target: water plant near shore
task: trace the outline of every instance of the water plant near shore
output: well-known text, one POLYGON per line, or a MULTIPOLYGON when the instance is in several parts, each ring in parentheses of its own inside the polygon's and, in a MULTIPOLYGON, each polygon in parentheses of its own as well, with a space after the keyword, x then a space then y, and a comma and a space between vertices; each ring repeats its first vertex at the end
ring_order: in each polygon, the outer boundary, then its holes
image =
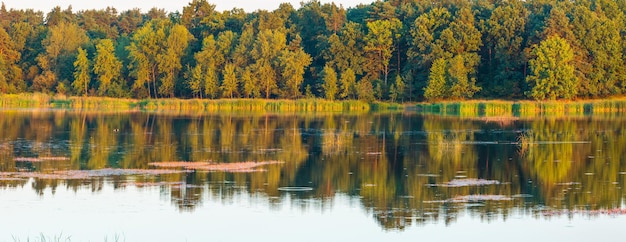
POLYGON ((113 110, 117 111, 132 110, 159 112, 204 112, 211 113, 228 111, 265 112, 367 112, 371 110, 402 110, 404 105, 395 103, 377 102, 367 102, 356 100, 332 101, 321 99, 298 99, 294 100, 284 99, 176 99, 134 99, 99 97, 80 97, 50 96, 45 94, 36 93, 32 94, 22 94, 0 95, 0 108, 60 108, 80 110, 98 110, 102 111, 113 110))
POLYGON ((416 105, 418 112, 431 114, 455 116, 466 117, 490 117, 499 116, 522 117, 551 116, 577 116, 599 114, 612 114, 626 112, 626 99, 602 99, 600 100, 562 101, 513 101, 491 100, 475 100, 455 102, 421 103, 416 105))

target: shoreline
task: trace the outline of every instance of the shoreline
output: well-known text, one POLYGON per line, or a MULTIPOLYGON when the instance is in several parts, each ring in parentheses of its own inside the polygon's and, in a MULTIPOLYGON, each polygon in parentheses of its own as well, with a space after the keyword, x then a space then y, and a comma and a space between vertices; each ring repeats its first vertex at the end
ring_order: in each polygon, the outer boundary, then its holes
POLYGON ((626 113, 626 98, 614 98, 572 101, 494 100, 474 100, 406 103, 374 102, 370 103, 358 100, 347 100, 331 101, 317 98, 301 99, 246 99, 242 98, 230 99, 180 99, 176 98, 146 99, 65 96, 59 95, 53 96, 41 93, 21 93, 19 94, 0 94, 0 108, 53 108, 92 111, 129 111, 184 112, 212 113, 225 112, 245 112, 262 113, 285 112, 324 112, 347 113, 360 113, 384 111, 407 111, 425 114, 447 116, 476 117, 523 117, 546 116, 574 116, 600 114, 604 115, 626 113))
POLYGON ((374 111, 403 110, 405 105, 396 103, 378 102, 369 103, 357 100, 330 101, 322 99, 241 99, 180 99, 174 98, 152 99, 137 99, 100 97, 52 96, 40 93, 23 93, 19 94, 0 94, 0 108, 52 108, 82 110, 114 111, 152 111, 175 112, 194 112, 205 113, 230 112, 337 112, 360 113, 374 111))
POLYGON ((451 115, 465 117, 524 117, 547 116, 569 116, 592 115, 602 115, 626 113, 626 98, 611 98, 607 99, 601 99, 570 101, 563 101, 557 100, 553 101, 509 100, 478 100, 456 101, 449 101, 430 103, 419 103, 415 105, 416 112, 424 114, 433 114, 445 116, 451 115))

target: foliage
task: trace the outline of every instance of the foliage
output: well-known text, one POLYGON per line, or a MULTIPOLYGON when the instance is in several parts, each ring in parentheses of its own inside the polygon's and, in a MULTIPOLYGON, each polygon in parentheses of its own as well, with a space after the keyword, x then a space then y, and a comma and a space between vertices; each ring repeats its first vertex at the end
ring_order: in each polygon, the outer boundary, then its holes
POLYGON ((79 47, 78 51, 78 55, 74 64, 75 69, 74 75, 75 79, 72 85, 75 91, 78 95, 82 94, 87 96, 89 84, 91 80, 91 65, 88 58, 87 54, 85 50, 79 47))
POLYGON ((96 46, 96 56, 94 62, 93 71, 97 76, 99 82, 98 95, 105 95, 107 92, 110 85, 118 80, 120 76, 120 72, 122 67, 122 64, 114 54, 114 48, 112 40, 108 39, 102 39, 96 46))
POLYGON ((527 78, 532 88, 528 96, 537 100, 551 99, 549 100, 562 99, 569 99, 575 97, 577 90, 577 79, 574 73, 574 67, 571 63, 573 59, 573 52, 569 44, 563 39, 557 36, 551 36, 534 49, 533 53, 536 57, 529 61, 531 73, 527 78))
POLYGON ((235 98, 296 99, 306 97, 395 101, 489 98, 518 99, 523 98, 540 99, 563 98, 570 99, 603 98, 621 96, 626 93, 626 66, 625 61, 626 3, 601 0, 579 1, 449 1, 433 4, 429 1, 379 1, 346 9, 333 3, 305 2, 297 9, 287 3, 273 11, 261 10, 247 13, 240 9, 218 11, 214 5, 205 0, 192 0, 179 15, 155 8, 146 12, 136 9, 119 12, 114 8, 78 11, 56 7, 48 13, 11 9, 3 11, 0 20, 0 93, 15 93, 29 91, 53 93, 71 86, 75 95, 92 93, 108 97, 158 98, 163 97, 186 98, 235 98), (537 72, 539 49, 557 35, 566 42, 573 53, 565 69, 573 69, 574 79, 563 80, 567 91, 549 94, 538 93, 544 83, 537 72), (93 64, 91 83, 75 82, 79 47, 85 51, 88 62, 93 64), (326 66, 336 71, 337 92, 328 96, 324 89, 326 66))

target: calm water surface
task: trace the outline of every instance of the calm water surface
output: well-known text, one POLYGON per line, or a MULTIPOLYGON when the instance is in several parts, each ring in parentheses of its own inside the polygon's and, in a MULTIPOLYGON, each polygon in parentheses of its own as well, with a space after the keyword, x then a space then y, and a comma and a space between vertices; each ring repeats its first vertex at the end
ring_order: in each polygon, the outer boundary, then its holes
POLYGON ((71 241, 114 241, 116 236, 121 241, 414 241, 503 241, 608 241, 618 237, 626 224, 623 186, 626 178, 626 118, 615 116, 516 118, 470 118, 427 116, 409 113, 344 115, 340 114, 261 114, 178 115, 135 112, 110 114, 56 110, 3 110, 0 116, 0 241, 56 236, 71 237, 71 241))

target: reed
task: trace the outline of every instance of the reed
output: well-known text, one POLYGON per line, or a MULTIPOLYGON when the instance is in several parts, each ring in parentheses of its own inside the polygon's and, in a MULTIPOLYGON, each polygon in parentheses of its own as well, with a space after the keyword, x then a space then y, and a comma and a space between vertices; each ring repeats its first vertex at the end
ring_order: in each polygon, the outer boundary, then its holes
POLYGON ((394 110, 401 110, 405 107, 401 104, 380 102, 369 103, 357 100, 333 101, 318 99, 277 100, 271 99, 219 99, 215 100, 201 99, 145 99, 141 100, 99 97, 72 97, 58 96, 52 97, 45 94, 33 93, 35 94, 12 94, 0 95, 0 107, 5 108, 59 108, 80 110, 117 111, 126 111, 131 110, 157 112, 177 112, 181 113, 200 112, 322 112, 360 112, 394 110))
POLYGON ((52 97, 50 95, 39 93, 22 93, 20 94, 0 94, 0 107, 5 108, 45 108, 50 107, 52 97))
POLYGON ((418 112, 430 114, 447 115, 466 117, 494 117, 505 116, 524 117, 547 116, 577 116, 599 114, 617 114, 626 112, 626 98, 618 99, 584 100, 580 101, 513 101, 491 100, 476 100, 455 102, 421 103, 416 105, 418 112))

